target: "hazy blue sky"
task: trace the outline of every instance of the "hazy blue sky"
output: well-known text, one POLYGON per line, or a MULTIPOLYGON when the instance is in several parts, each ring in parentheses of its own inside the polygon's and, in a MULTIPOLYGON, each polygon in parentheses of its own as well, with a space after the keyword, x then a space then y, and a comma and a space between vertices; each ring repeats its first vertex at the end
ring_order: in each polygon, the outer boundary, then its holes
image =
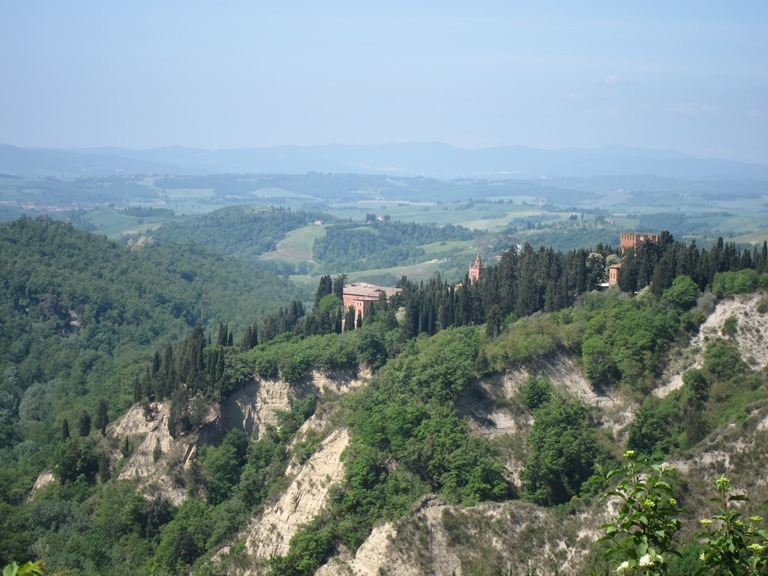
POLYGON ((193 1, 133 0, 129 2, 4 0, 0 9, 0 142, 22 146, 49 147, 121 146, 147 148, 177 144, 210 149, 298 144, 360 144, 435 140, 470 148, 513 144, 551 148, 613 144, 677 149, 694 154, 768 163, 768 1, 648 0, 641 2, 614 0, 605 2, 439 1, 193 1))

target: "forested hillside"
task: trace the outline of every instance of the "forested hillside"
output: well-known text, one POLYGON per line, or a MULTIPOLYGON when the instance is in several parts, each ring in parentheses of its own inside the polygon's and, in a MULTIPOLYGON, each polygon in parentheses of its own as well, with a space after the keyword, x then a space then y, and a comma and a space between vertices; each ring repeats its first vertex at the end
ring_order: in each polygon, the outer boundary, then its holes
MULTIPOLYGON (((675 242, 669 234, 624 256, 606 245, 565 253, 526 246, 508 251, 474 283, 450 284, 439 278, 419 285, 402 278, 399 296, 377 302, 364 318, 350 317, 340 304, 345 278, 324 276, 310 305, 292 299, 288 286, 192 245, 151 245, 133 252, 64 224, 26 218, 0 227, 3 259, 2 430, 0 457, 1 563, 41 559, 52 569, 74 574, 177 573, 298 575, 349 571, 371 553, 366 546, 384 531, 387 553, 372 569, 402 573, 520 574, 535 567, 543 574, 601 572, 616 568, 602 558, 596 534, 606 518, 599 496, 613 487, 605 472, 618 469, 625 451, 658 461, 674 458, 683 462, 722 445, 727 430, 737 428, 755 469, 743 469, 735 456, 712 467, 748 485, 754 498, 744 513, 765 515, 768 499, 758 480, 767 462, 758 448, 768 408, 768 361, 759 352, 768 295, 768 246, 744 249, 719 241, 710 250, 675 242), (718 322, 688 355, 687 344, 705 325, 713 310, 738 294, 753 294, 744 314, 718 322), (607 266, 624 258, 620 287, 600 292, 607 266), (36 476, 47 469, 53 475, 31 490, 36 476), (431 534, 440 533, 443 568, 431 534), (281 545, 266 549, 267 534, 281 545)), ((674 498, 692 504, 691 516, 709 513, 702 481, 688 478, 674 487, 674 498)), ((669 574, 693 574, 701 548, 682 530, 679 559, 668 556, 669 574)))
POLYGON ((3 466, 16 467, 16 479, 27 483, 51 455, 52 440, 61 437, 63 421, 68 421, 74 431, 83 412, 95 419, 100 404, 105 403, 110 418, 122 413, 133 400, 132 384, 161 343, 179 341, 196 324, 215 326, 226 319, 233 330, 243 329, 250 320, 277 309, 294 288, 271 275, 193 246, 153 245, 136 252, 95 235, 76 230, 71 225, 43 218, 23 218, 0 226, 0 365, 3 375, 0 384, 0 440, 3 466))

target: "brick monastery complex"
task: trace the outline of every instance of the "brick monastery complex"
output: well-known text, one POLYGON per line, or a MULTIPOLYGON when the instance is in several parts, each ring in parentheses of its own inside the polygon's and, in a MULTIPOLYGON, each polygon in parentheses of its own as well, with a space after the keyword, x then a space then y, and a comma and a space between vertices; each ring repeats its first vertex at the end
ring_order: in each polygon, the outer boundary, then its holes
MULTIPOLYGON (((354 308, 356 318, 364 318, 366 314, 370 309, 373 304, 383 298, 387 300, 401 292, 400 288, 385 287, 363 282, 345 284, 343 290, 343 305, 344 309, 354 308)), ((474 262, 470 264, 468 272, 471 284, 480 279, 485 269, 479 253, 478 253, 474 262)))
POLYGON ((402 291, 398 288, 382 287, 367 283, 362 282, 358 283, 345 284, 343 290, 343 304, 345 311, 352 307, 355 311, 355 317, 364 317, 371 307, 373 303, 379 300, 382 296, 388 300, 388 299, 402 291))
MULTIPOLYGON (((379 286, 363 282, 346 284, 343 289, 343 303, 344 309, 354 308, 356 318, 364 318, 374 302, 378 301, 382 298, 388 300, 393 296, 399 294, 402 289, 396 288, 379 286)), ((653 233, 620 233, 620 247, 623 255, 628 249, 636 250, 645 243, 655 243, 659 241, 661 235, 653 233)), ((478 253, 474 262, 469 264, 468 273, 469 281, 473 284, 480 279, 485 269, 481 259, 480 253, 478 253)), ((618 284, 621 264, 609 266, 608 275, 608 286, 614 286, 618 284)))
MULTIPOLYGON (((646 243, 657 243, 660 238, 660 234, 650 233, 621 233, 620 238, 620 247, 623 255, 629 249, 635 251, 641 246, 646 243)), ((621 264, 616 264, 609 267, 608 287, 618 285, 620 273, 621 264)))

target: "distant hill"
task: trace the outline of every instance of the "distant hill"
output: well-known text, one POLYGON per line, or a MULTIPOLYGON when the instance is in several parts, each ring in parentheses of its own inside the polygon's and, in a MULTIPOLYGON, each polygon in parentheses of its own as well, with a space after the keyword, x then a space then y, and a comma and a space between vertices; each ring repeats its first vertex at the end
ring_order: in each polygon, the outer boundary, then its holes
POLYGON ((146 174, 152 173, 173 174, 180 173, 176 167, 149 160, 133 159, 127 156, 113 155, 105 148, 98 154, 77 151, 23 148, 0 144, 0 172, 8 175, 27 176, 103 176, 123 173, 146 174))
POLYGON ((104 374, 122 364, 130 366, 159 340, 178 338, 198 322, 212 330, 222 321, 230 322, 230 330, 239 331, 255 319, 275 310, 295 294, 293 286, 273 275, 239 261, 216 254, 199 245, 149 244, 142 250, 130 250, 103 237, 78 230, 66 223, 45 218, 23 218, 0 225, 0 339, 0 369, 15 365, 19 370, 18 382, 23 389, 35 382, 55 378, 76 379, 76 365, 89 355, 93 357, 87 368, 88 380, 98 387, 104 383, 104 374))
POLYGON ((210 150, 175 147, 138 150, 123 148, 99 148, 68 150, 31 149, 0 145, 0 172, 19 175, 101 175, 113 173, 155 173, 178 174, 229 173, 294 173, 318 172, 430 176, 440 178, 475 177, 545 178, 562 177, 587 177, 601 175, 653 175, 670 178, 695 179, 729 178, 744 179, 768 179, 768 165, 750 164, 717 159, 696 158, 673 150, 653 150, 610 145, 602 148, 548 150, 511 146, 470 150, 437 143, 401 143, 377 145, 332 145, 210 150))

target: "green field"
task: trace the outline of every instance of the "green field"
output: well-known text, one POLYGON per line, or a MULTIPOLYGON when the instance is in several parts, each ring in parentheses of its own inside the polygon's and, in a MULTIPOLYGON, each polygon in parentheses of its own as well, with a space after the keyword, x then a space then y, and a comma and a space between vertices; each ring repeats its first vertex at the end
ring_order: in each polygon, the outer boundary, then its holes
POLYGON ((162 218, 140 218, 126 215, 118 210, 107 209, 95 211, 88 213, 86 219, 96 227, 96 231, 109 237, 109 238, 116 239, 126 234, 142 233, 147 230, 160 226, 166 220, 162 218))
POLYGON ((309 225, 293 231, 287 234, 286 237, 277 244, 277 250, 261 255, 260 259, 271 260, 280 260, 294 264, 301 262, 311 261, 312 249, 314 239, 324 236, 326 226, 322 225, 309 225))

